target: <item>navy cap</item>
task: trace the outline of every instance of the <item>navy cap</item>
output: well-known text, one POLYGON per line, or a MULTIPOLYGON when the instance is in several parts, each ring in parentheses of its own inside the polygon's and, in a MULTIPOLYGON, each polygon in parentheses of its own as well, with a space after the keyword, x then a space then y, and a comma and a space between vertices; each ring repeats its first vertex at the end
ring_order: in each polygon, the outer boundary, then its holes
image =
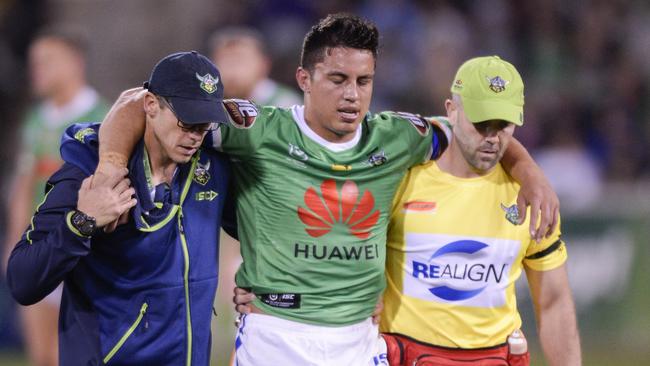
POLYGON ((175 53, 167 56, 156 64, 148 81, 144 83, 144 88, 157 95, 164 97, 171 106, 178 119, 187 124, 199 124, 213 122, 226 122, 227 120, 222 103, 224 90, 219 71, 209 59, 195 51, 175 53))

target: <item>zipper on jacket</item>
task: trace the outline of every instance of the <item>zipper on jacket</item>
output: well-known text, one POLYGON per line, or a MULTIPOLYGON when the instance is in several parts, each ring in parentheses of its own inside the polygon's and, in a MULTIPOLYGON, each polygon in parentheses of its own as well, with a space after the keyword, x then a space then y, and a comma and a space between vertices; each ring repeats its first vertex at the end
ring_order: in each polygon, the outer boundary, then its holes
POLYGON ((128 329, 125 333, 104 358, 103 360, 104 364, 108 363, 112 358, 116 354, 126 341, 130 337, 142 320, 146 312, 148 307, 148 303, 144 302, 141 307, 138 316, 136 319, 128 329))
POLYGON ((187 330, 187 351, 186 366, 191 366, 192 350, 192 329, 190 308, 189 287, 189 254, 182 220, 183 216, 182 207, 179 207, 178 223, 184 260, 184 271, 183 276, 185 295, 187 330))

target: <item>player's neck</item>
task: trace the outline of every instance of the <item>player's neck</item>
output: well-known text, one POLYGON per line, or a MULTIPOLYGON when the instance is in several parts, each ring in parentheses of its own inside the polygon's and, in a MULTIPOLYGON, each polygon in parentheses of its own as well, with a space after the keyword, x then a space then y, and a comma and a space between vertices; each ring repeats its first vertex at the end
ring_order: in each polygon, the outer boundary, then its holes
POLYGON ((171 184, 172 178, 177 165, 169 156, 154 134, 149 128, 145 130, 144 142, 151 174, 152 184, 155 186, 164 182, 171 184))
POLYGON ((72 101, 81 91, 86 84, 81 80, 74 80, 69 82, 63 83, 48 99, 57 107, 62 107, 66 105, 72 101))
POLYGON ((319 124, 310 122, 315 119, 310 118, 305 113, 305 123, 314 133, 330 143, 345 143, 353 140, 357 132, 356 130, 344 134, 340 134, 330 130, 319 124))

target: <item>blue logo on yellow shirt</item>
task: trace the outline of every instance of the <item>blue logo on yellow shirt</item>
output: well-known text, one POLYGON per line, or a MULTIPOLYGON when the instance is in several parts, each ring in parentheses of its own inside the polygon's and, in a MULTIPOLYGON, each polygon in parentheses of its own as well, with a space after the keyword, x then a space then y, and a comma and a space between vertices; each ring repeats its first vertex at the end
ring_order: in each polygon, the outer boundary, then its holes
MULTIPOLYGON (((450 254, 471 255, 479 255, 480 251, 488 247, 488 244, 473 240, 459 240, 445 245, 438 249, 429 259, 429 263, 422 263, 417 261, 413 261, 413 268, 412 276, 418 278, 468 281, 471 283, 480 283, 485 284, 491 279, 499 283, 503 277, 506 266, 505 264, 499 268, 493 264, 486 265, 479 263, 470 264, 468 263, 459 263, 433 264, 432 261, 437 258, 450 254)), ((487 286, 485 285, 474 289, 464 290, 456 289, 446 285, 432 287, 428 289, 430 293, 439 298, 449 301, 458 301, 468 299, 480 294, 487 286)))

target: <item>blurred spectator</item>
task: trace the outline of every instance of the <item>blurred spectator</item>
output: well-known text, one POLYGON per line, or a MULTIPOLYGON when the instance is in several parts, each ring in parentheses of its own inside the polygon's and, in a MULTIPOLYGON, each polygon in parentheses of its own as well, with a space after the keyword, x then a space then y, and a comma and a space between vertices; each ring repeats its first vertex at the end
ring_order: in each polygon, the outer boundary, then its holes
MULTIPOLYGON (((85 40, 76 30, 63 28, 52 28, 39 33, 29 48, 28 54, 32 93, 40 101, 29 110, 23 125, 21 154, 16 168, 10 196, 9 208, 10 212, 3 264, 6 264, 7 256, 30 222, 30 217, 44 197, 45 181, 62 165, 58 150, 60 138, 64 130, 69 124, 79 121, 101 121, 107 111, 107 105, 101 100, 96 91, 87 85, 85 71, 85 40)), ((32 365, 41 366, 58 365, 57 328, 61 289, 59 288, 38 304, 21 309, 23 333, 28 354, 32 365)))
MULTIPOLYGON (((382 110, 394 108, 397 101, 400 106, 400 110, 420 110, 421 108, 410 108, 419 101, 426 100, 423 96, 410 93, 405 95, 403 91, 416 85, 422 76, 412 71, 418 68, 425 48, 413 45, 425 45, 423 31, 426 24, 423 12, 410 0, 378 0, 371 2, 366 2, 358 8, 359 15, 374 22, 380 31, 381 55, 378 59, 374 83, 372 110, 382 110)), ((444 111, 442 103, 439 108, 444 111)))
POLYGON ((286 107, 302 103, 302 98, 293 90, 270 79, 269 75, 271 70, 271 59, 267 49, 267 43, 259 32, 251 28, 233 28, 221 29, 212 35, 210 42, 210 55, 213 61, 221 71, 221 75, 225 90, 225 98, 232 98, 249 99, 261 105, 272 105, 286 107))
POLYGON ((601 197, 603 188, 602 173, 595 158, 585 148, 580 139, 574 136, 580 136, 575 119, 572 118, 571 111, 566 111, 565 116, 567 117, 564 125, 550 131, 551 144, 539 150, 535 155, 535 159, 549 179, 561 200, 563 212, 570 213, 584 211, 596 204, 601 197))

